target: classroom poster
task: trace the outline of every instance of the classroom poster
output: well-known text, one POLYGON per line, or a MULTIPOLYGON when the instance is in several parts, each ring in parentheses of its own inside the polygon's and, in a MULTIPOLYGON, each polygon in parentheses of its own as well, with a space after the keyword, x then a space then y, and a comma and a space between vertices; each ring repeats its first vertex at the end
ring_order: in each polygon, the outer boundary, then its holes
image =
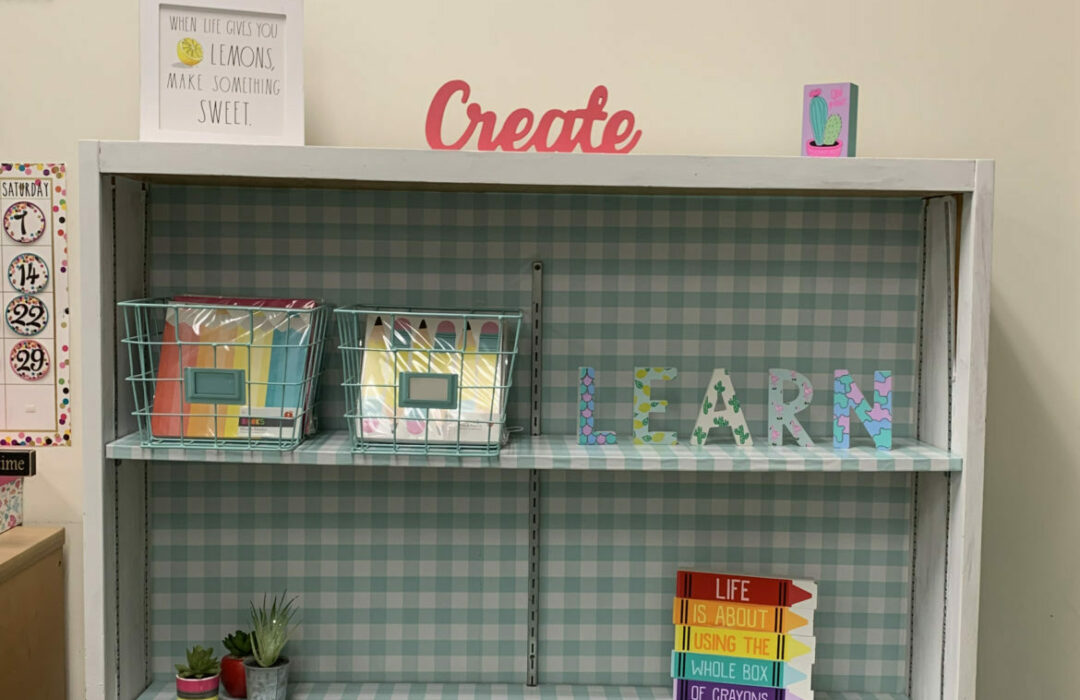
POLYGON ((4 314, 2 329, 4 371, 0 389, 0 446, 50 446, 71 444, 70 315, 68 296, 70 225, 64 164, 0 163, 0 260, 4 274, 2 298, 4 314))

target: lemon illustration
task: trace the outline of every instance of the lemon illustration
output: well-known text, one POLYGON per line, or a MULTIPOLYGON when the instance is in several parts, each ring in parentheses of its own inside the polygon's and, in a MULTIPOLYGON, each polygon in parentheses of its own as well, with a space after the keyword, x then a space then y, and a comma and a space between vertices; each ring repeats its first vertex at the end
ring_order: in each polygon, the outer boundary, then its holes
POLYGON ((194 66, 201 62, 203 58, 203 52, 201 44, 195 39, 189 37, 180 40, 177 45, 177 53, 180 61, 189 66, 194 66))

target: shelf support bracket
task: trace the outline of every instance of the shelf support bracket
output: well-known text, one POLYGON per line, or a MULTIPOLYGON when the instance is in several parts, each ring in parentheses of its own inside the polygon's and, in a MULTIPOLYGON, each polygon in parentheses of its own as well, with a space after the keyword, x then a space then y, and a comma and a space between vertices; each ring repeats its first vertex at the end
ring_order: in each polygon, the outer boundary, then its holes
MULTIPOLYGON (((538 685, 539 600, 540 526, 540 475, 538 469, 531 469, 529 479, 529 552, 528 607, 527 674, 527 685, 534 687, 538 685)), ((542 314, 542 289, 543 263, 535 260, 532 264, 532 303, 530 316, 531 338, 530 397, 530 435, 537 436, 541 435, 542 314)))

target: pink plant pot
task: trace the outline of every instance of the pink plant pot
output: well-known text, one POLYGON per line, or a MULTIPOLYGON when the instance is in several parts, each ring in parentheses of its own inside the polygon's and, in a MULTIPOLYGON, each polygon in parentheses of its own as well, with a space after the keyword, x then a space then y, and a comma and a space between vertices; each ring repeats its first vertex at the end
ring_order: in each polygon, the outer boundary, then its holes
POLYGON ((842 144, 839 140, 834 144, 830 146, 816 146, 813 140, 807 143, 807 155, 811 157, 840 157, 842 154, 842 144))
POLYGON ((186 678, 176 677, 177 696, 178 700, 218 700, 219 692, 220 673, 213 676, 204 678, 186 678))

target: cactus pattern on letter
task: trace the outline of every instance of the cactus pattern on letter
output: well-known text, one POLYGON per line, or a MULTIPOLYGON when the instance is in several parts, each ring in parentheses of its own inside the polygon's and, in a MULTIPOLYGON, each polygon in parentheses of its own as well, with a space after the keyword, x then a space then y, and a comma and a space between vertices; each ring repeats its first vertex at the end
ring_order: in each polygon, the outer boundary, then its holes
POLYGON ((809 447, 814 445, 813 441, 802 427, 796 415, 811 404, 814 393, 811 383, 805 376, 792 370, 782 369, 769 369, 769 397, 768 401, 769 423, 769 444, 775 446, 783 445, 783 434, 786 427, 791 432, 800 446, 809 447), (784 403, 784 388, 786 380, 794 383, 798 394, 792 402, 784 403))
POLYGON ((753 439, 747 426, 744 413, 729 376, 724 368, 716 368, 713 373, 706 391, 693 433, 691 446, 704 446, 710 431, 716 428, 727 428, 731 430, 736 446, 749 447, 753 445, 753 439))
POLYGON ((677 376, 677 368, 638 368, 634 371, 634 401, 633 422, 634 444, 656 444, 673 445, 678 443, 676 432, 649 432, 649 413, 663 413, 669 403, 665 400, 652 400, 651 395, 651 381, 656 380, 669 381, 677 376))
POLYGON ((852 412, 860 420, 879 450, 890 450, 892 445, 892 383, 890 371, 875 371, 873 407, 865 398, 850 373, 844 369, 837 369, 834 374, 834 397, 833 446, 837 449, 846 449, 850 447, 850 430, 852 412))

